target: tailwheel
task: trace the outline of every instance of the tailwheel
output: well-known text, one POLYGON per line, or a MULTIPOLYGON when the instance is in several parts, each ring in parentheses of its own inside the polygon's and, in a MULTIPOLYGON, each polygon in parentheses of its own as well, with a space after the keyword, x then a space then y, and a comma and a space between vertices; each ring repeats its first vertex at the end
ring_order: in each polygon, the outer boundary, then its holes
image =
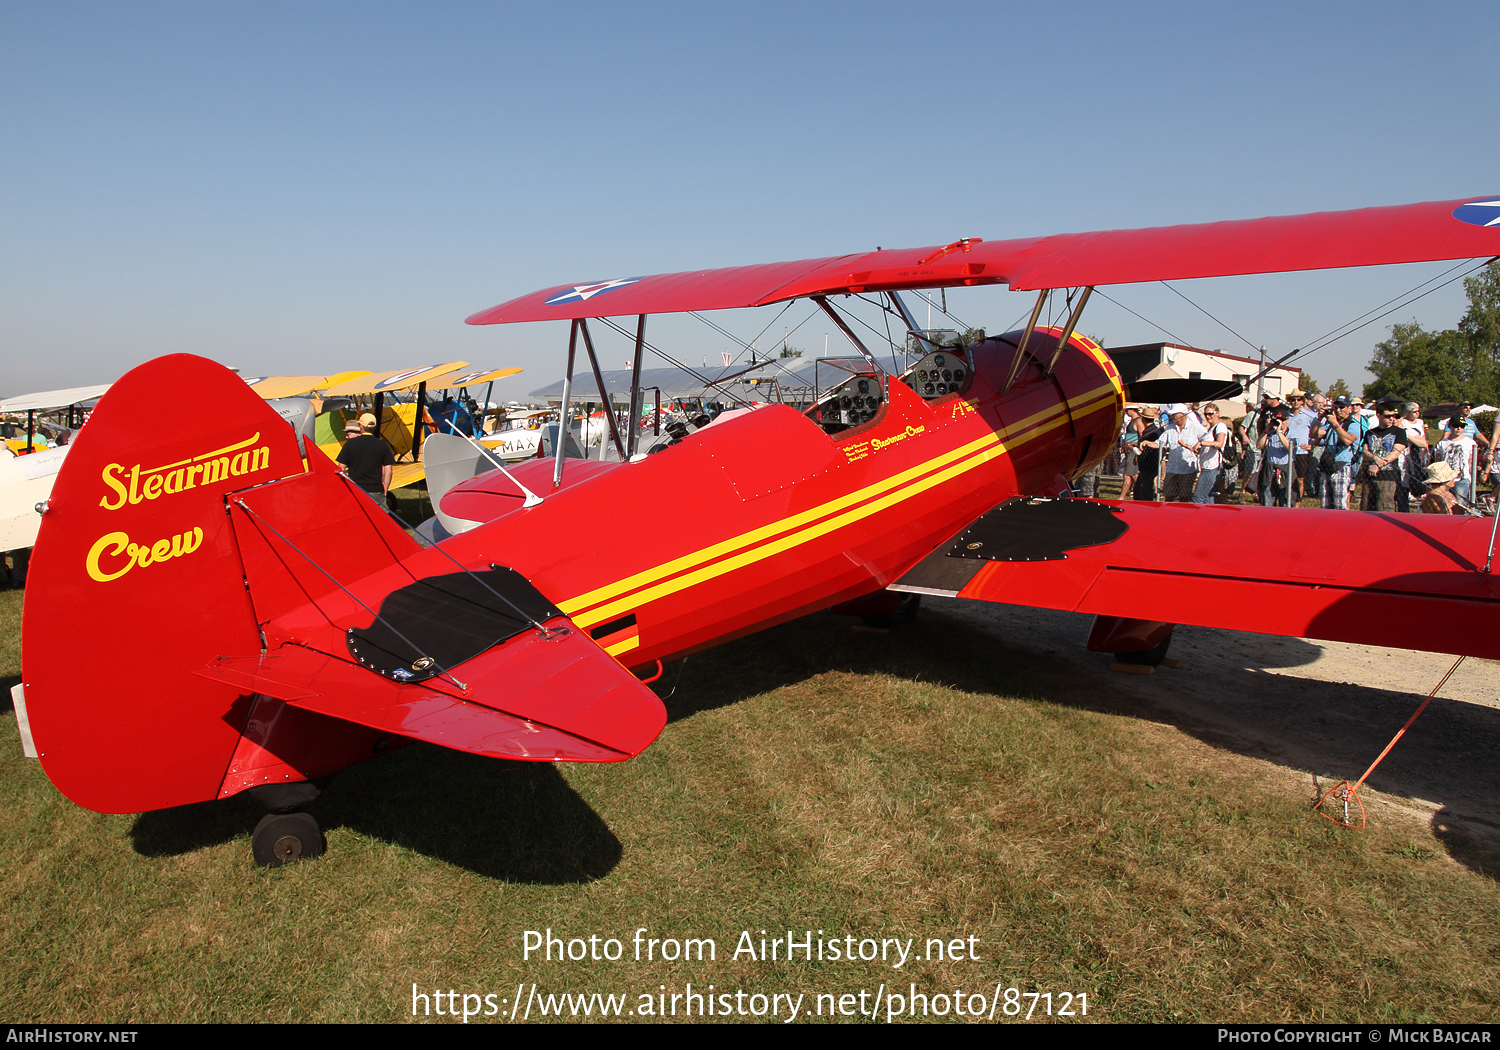
POLYGON ((305 812, 269 813, 259 821, 252 835, 252 853, 257 866, 278 867, 294 861, 317 858, 325 851, 326 842, 315 819, 305 812))

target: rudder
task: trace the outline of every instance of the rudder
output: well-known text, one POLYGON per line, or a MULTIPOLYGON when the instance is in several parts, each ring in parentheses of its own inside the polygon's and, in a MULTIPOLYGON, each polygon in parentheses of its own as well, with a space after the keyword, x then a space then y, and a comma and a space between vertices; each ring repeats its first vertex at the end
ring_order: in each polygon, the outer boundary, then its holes
POLYGON ((100 812, 138 812, 216 797, 248 711, 248 699, 233 688, 191 674, 216 656, 259 653, 261 642, 244 583, 240 556, 223 497, 228 493, 303 472, 301 451, 292 428, 236 375, 204 358, 182 354, 160 358, 132 370, 112 386, 78 435, 54 486, 33 557, 23 612, 23 683, 31 733, 46 774, 63 793, 79 804, 100 812), (181 414, 164 428, 146 414, 171 389, 187 389, 216 412, 181 414))

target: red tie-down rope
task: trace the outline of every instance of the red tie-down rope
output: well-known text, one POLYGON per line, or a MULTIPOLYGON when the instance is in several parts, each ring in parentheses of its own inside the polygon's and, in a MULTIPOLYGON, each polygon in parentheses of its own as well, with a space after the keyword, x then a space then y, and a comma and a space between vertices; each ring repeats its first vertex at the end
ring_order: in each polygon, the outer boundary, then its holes
POLYGON ((1366 813, 1358 794, 1358 790, 1427 706, 1431 700, 1463 662, 1466 657, 1460 656, 1430 692, 1419 707, 1371 764, 1360 778, 1352 785, 1346 780, 1340 782, 1318 799, 1313 808, 1326 819, 1343 827, 1359 830, 1366 827, 1366 813), (1343 818, 1331 815, 1323 809, 1331 796, 1335 803, 1342 803, 1343 818), (1359 818, 1358 825, 1351 822, 1350 801, 1357 805, 1359 818))

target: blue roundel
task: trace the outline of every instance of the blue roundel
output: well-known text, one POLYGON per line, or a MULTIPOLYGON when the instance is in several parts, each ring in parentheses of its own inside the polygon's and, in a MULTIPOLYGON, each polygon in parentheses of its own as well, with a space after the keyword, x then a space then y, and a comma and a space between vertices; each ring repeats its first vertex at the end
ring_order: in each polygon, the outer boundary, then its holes
POLYGON ((1500 197, 1470 202, 1460 206, 1453 211, 1453 217, 1464 222, 1481 226, 1500 226, 1500 197))
POLYGON ((375 384, 373 390, 381 392, 399 386, 414 376, 432 369, 434 366, 428 365, 392 376, 375 384))

